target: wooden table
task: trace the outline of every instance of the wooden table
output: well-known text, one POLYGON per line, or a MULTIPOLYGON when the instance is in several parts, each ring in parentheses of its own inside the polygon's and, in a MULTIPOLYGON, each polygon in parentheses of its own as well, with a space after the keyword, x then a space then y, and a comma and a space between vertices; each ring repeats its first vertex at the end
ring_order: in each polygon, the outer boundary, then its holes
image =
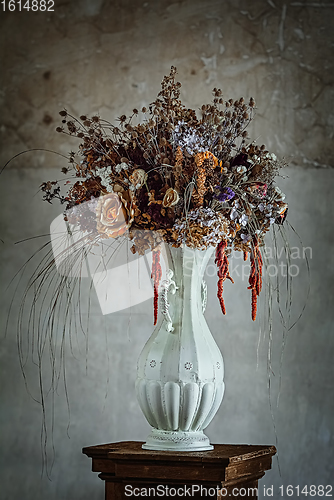
POLYGON ((228 497, 235 499, 257 499, 257 491, 258 481, 271 466, 272 457, 276 452, 276 448, 272 446, 254 445, 230 445, 216 444, 213 451, 197 452, 152 451, 142 449, 142 442, 127 441, 83 448, 83 453, 92 459, 92 471, 100 473, 99 477, 105 481, 105 500, 123 500, 129 498, 190 498, 197 499, 202 498, 221 499, 228 497))

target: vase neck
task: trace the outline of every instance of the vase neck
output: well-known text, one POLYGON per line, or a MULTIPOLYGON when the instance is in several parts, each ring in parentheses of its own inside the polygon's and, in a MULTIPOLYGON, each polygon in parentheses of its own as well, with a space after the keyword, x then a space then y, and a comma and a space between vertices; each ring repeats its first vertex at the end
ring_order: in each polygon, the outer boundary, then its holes
POLYGON ((163 253, 166 263, 166 267, 173 271, 173 279, 177 287, 179 287, 179 296, 194 300, 199 296, 200 289, 206 267, 215 247, 210 246, 207 250, 192 249, 187 246, 176 248, 166 245, 163 253))

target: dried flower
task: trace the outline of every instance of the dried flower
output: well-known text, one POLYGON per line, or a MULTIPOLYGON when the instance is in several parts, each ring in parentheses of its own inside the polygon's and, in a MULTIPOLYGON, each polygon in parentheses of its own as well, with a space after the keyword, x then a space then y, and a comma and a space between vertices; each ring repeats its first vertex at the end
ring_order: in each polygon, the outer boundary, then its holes
POLYGON ((263 263, 258 241, 257 238, 254 243, 252 251, 250 260, 251 264, 251 270, 249 278, 249 285, 248 289, 252 289, 252 320, 255 321, 257 312, 257 299, 261 291, 262 285, 262 269, 263 263))
POLYGON ((151 278, 153 279, 154 289, 154 325, 156 325, 158 316, 158 295, 159 285, 162 275, 162 269, 160 263, 160 248, 158 247, 153 250, 152 257, 152 267, 151 278))
POLYGON ((248 222, 248 216, 246 214, 242 214, 240 218, 239 219, 239 224, 243 226, 246 226, 248 222))
POLYGON ((222 215, 209 208, 198 208, 187 213, 187 216, 175 221, 172 230, 175 236, 176 243, 180 244, 184 243, 191 248, 196 248, 205 249, 211 245, 216 246, 222 239, 227 237, 229 224, 227 219, 222 215))
POLYGON ((139 189, 147 180, 148 175, 147 174, 143 169, 135 169, 129 178, 131 182, 135 187, 137 189, 139 189))
POLYGON ((179 200, 179 196, 177 192, 177 191, 172 188, 169 188, 166 192, 163 199, 162 203, 163 207, 171 207, 177 204, 179 200))
POLYGON ((73 152, 69 156, 70 168, 62 171, 74 177, 64 182, 65 194, 61 194, 62 183, 55 181, 42 183, 43 199, 51 203, 55 198, 72 210, 72 219, 83 230, 96 235, 96 229, 101 237, 117 237, 129 229, 129 237, 134 241, 133 250, 141 254, 161 241, 147 239, 147 234, 154 230, 160 239, 175 246, 185 244, 192 248, 204 249, 211 245, 218 246, 217 262, 220 270, 218 287, 220 303, 224 309, 222 298, 223 277, 228 277, 227 253, 231 248, 251 255, 251 274, 249 283, 252 290, 253 319, 256 313, 256 301, 260 289, 261 257, 258 248, 272 223, 283 224, 288 212, 285 196, 275 184, 275 177, 283 164, 262 145, 247 142, 247 126, 254 117, 255 99, 224 99, 220 89, 214 88, 212 103, 201 105, 201 116, 184 106, 180 99, 180 83, 176 81, 176 67, 171 67, 170 74, 164 77, 160 91, 154 102, 147 107, 142 107, 142 122, 135 125, 133 117, 139 115, 137 107, 130 116, 120 115, 117 127, 110 124, 106 128, 98 115, 90 117, 82 115, 78 121, 64 110, 60 112, 62 124, 56 131, 75 136, 80 139, 79 160, 73 152), (80 207, 89 202, 90 208, 84 212, 80 207))
POLYGON ((123 170, 127 170, 129 166, 127 165, 129 164, 123 161, 119 164, 115 166, 115 170, 118 174, 119 173, 123 170))
POLYGON ((221 191, 221 186, 217 186, 217 187, 220 191, 221 192, 217 195, 215 195, 215 199, 216 199, 221 202, 223 202, 228 201, 234 198, 235 194, 235 193, 230 187, 224 188, 221 191))
POLYGON ((98 232, 112 238, 115 238, 124 234, 127 230, 131 221, 131 204, 121 195, 115 193, 111 193, 107 195, 100 197, 96 209, 97 228, 98 232))
POLYGON ((219 300, 221 307, 222 312, 225 316, 226 310, 224 300, 222 295, 223 291, 223 284, 226 279, 229 279, 233 284, 234 282, 229 272, 229 264, 228 259, 226 254, 227 244, 227 240, 222 240, 218 245, 216 250, 215 261, 218 267, 218 271, 217 274, 219 278, 218 283, 218 287, 217 296, 219 300))

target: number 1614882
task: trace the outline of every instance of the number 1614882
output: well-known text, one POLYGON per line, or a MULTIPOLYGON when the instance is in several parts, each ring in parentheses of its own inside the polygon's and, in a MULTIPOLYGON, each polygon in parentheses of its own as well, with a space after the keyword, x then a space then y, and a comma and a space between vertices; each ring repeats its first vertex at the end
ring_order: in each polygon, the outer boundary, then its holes
POLYGON ((54 12, 54 0, 4 0, 0 2, 2 6, 2 11, 7 11, 12 12, 16 11, 47 12, 54 12))

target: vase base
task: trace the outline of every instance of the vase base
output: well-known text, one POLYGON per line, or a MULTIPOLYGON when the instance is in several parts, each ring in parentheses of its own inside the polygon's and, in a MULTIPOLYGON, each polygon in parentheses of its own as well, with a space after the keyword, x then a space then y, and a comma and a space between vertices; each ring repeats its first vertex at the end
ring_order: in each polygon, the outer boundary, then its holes
POLYGON ((153 429, 147 439, 146 443, 142 445, 142 448, 147 450, 184 451, 206 451, 211 450, 214 448, 210 443, 209 438, 201 431, 169 431, 153 429))

